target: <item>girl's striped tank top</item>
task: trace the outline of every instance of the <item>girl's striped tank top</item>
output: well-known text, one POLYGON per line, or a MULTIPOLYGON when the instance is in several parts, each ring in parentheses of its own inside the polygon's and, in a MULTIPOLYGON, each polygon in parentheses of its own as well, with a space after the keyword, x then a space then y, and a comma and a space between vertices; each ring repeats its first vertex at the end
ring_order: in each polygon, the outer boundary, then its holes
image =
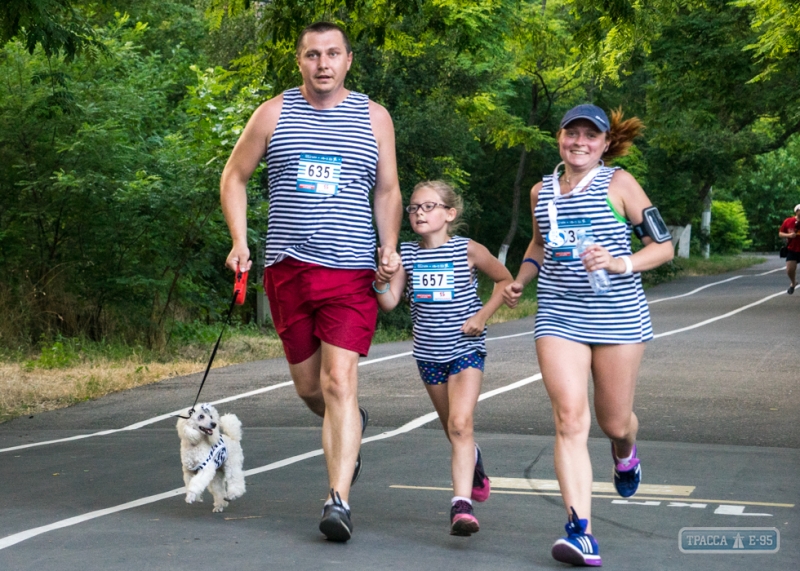
POLYGON ((408 282, 407 293, 410 301, 413 326, 413 355, 416 359, 441 363, 448 362, 462 356, 476 352, 485 355, 485 330, 477 337, 468 336, 460 331, 465 321, 483 307, 477 292, 477 271, 469 268, 467 253, 469 238, 454 236, 447 242, 436 249, 424 249, 416 242, 401 242, 401 255, 408 282))

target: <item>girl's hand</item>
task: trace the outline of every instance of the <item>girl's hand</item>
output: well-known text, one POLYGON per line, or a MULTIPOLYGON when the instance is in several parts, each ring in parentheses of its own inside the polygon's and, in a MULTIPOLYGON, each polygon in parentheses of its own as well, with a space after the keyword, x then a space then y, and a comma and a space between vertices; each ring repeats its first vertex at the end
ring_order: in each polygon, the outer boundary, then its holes
POLYGON ((516 307, 523 292, 524 286, 519 281, 515 281, 505 286, 503 293, 503 298, 506 305, 512 309, 516 307))
POLYGON ((485 326, 485 320, 479 318, 476 314, 469 318, 464 324, 461 329, 462 332, 469 336, 480 336, 484 330, 485 326))
POLYGON ((606 248, 598 244, 591 244, 581 255, 581 259, 587 271, 592 272, 601 269, 606 269, 609 273, 616 274, 620 274, 625 272, 626 268, 624 260, 613 257, 606 248))

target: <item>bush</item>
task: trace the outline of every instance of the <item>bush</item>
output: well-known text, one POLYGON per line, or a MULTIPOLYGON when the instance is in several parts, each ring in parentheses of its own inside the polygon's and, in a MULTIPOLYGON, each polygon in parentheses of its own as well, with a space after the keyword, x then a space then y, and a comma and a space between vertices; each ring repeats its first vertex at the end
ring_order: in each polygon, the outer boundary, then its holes
POLYGON ((749 224, 742 203, 738 200, 730 202, 718 201, 714 200, 712 204, 711 213, 711 230, 710 241, 712 254, 737 254, 751 247, 752 241, 749 237, 749 224))

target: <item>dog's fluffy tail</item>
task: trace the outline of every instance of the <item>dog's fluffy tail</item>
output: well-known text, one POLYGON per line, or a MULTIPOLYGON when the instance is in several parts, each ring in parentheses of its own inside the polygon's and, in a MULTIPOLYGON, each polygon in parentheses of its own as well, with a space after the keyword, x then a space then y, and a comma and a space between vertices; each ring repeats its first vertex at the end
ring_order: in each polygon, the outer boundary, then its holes
POLYGON ((222 433, 236 441, 241 441, 242 437, 241 422, 235 414, 229 413, 222 416, 221 417, 219 422, 222 433))

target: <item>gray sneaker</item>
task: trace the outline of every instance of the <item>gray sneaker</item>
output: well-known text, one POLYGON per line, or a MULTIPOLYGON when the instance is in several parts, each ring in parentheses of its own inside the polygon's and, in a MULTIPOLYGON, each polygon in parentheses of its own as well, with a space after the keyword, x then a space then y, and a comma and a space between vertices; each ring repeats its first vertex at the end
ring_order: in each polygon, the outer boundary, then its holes
POLYGON ((331 489, 331 496, 333 503, 325 505, 322 512, 322 517, 319 526, 320 531, 325 535, 328 540, 339 542, 347 542, 351 537, 353 528, 351 520, 351 511, 345 508, 338 493, 331 489))

